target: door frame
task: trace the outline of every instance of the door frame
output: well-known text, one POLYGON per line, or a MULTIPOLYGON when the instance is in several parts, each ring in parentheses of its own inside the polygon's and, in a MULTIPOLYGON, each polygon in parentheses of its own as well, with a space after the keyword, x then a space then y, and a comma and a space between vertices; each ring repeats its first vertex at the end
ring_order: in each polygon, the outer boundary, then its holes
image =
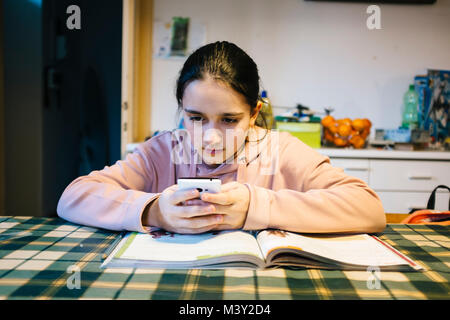
POLYGON ((123 160, 127 152, 127 144, 138 142, 142 142, 151 135, 150 127, 151 103, 151 88, 152 54, 153 4, 153 0, 123 0, 122 67, 122 93, 121 132, 121 155, 123 160))

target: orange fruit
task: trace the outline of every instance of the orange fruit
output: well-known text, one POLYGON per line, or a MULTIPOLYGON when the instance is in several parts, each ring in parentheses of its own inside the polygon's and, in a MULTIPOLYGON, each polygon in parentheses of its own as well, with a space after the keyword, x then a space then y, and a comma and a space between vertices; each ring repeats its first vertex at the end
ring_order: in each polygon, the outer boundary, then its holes
POLYGON ((356 119, 352 121, 352 125, 353 129, 359 132, 360 132, 365 128, 366 122, 361 119, 356 119))
POLYGON ((364 128, 364 129, 360 134, 361 137, 365 140, 370 133, 370 128, 364 128))
POLYGON ((350 135, 350 139, 355 138, 353 137, 358 136, 361 134, 355 130, 352 130, 350 135))
POLYGON ((335 121, 335 120, 332 116, 328 115, 324 117, 321 121, 322 125, 326 128, 330 127, 335 121))
POLYGON ((335 140, 333 141, 336 146, 341 147, 347 146, 348 141, 341 138, 341 137, 337 137, 333 139, 335 140))
POLYGON ((370 129, 372 125, 371 121, 369 119, 365 118, 361 120, 365 121, 363 122, 365 123, 364 126, 366 129, 370 129))
POLYGON ((351 144, 352 144, 354 148, 359 149, 363 147, 365 143, 365 140, 360 136, 355 136, 353 140, 352 138, 351 144))
POLYGON ((343 118, 345 119, 341 119, 337 120, 338 125, 344 124, 350 126, 351 126, 352 122, 349 118, 343 118))
POLYGON ((349 143, 353 145, 356 141, 360 138, 359 133, 354 133, 356 134, 352 134, 349 139, 349 143))
POLYGON ((359 135, 359 132, 353 129, 352 129, 349 137, 351 138, 356 135, 359 135))
POLYGON ((337 122, 335 122, 330 126, 328 128, 332 134, 334 134, 338 133, 338 126, 337 122))
POLYGON ((343 137, 346 137, 350 135, 352 129, 351 126, 350 126, 346 124, 342 124, 338 126, 338 134, 343 137))
POLYGON ((334 137, 330 131, 329 130, 325 130, 324 132, 324 136, 325 140, 330 141, 328 142, 333 142, 334 138, 334 137))

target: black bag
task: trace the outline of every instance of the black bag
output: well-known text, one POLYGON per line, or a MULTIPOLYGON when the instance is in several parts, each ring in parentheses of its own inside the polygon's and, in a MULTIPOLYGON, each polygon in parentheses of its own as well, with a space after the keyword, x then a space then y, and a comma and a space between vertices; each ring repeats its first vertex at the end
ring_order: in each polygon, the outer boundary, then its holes
MULTIPOLYGON (((427 207, 426 209, 431 210, 435 210, 435 205, 436 193, 438 189, 446 189, 449 191, 450 191, 450 187, 449 187, 445 185, 438 185, 431 193, 431 194, 428 200, 427 207)), ((424 209, 414 208, 409 212, 411 214, 418 210, 422 210, 424 209)), ((449 201, 449 206, 448 210, 450 211, 450 198, 449 201)))
MULTIPOLYGON (((449 191, 450 191, 450 189, 448 186, 444 185, 439 185, 433 190, 429 198, 427 205, 427 209, 433 210, 435 209, 435 205, 436 191, 441 188, 446 189, 449 191)), ((449 201, 449 208, 448 208, 450 211, 450 198, 449 201)))

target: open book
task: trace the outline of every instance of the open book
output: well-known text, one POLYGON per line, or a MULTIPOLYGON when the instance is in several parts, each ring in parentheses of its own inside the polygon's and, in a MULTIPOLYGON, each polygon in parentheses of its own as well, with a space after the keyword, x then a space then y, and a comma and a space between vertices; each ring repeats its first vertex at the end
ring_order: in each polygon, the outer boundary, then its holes
POLYGON ((132 232, 126 234, 123 238, 115 247, 100 267, 104 268, 121 267, 183 269, 199 268, 204 269, 285 267, 333 269, 344 270, 366 270, 370 267, 376 267, 380 270, 401 271, 409 271, 423 269, 419 265, 392 247, 375 236, 366 234, 350 235, 302 235, 295 233, 278 230, 266 230, 255 232, 250 232, 238 230, 210 232, 196 235, 176 234, 157 229, 148 234, 132 232))

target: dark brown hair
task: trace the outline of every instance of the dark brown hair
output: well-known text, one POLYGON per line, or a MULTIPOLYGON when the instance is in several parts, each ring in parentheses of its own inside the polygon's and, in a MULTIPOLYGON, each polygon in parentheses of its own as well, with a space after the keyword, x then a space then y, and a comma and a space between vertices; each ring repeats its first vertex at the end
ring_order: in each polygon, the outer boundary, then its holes
MULTIPOLYGON (((240 48, 234 44, 226 41, 218 41, 201 47, 191 54, 185 62, 179 74, 176 87, 176 98, 178 103, 178 107, 181 108, 183 95, 186 88, 192 81, 205 79, 206 76, 210 76, 215 79, 224 82, 237 92, 243 95, 247 103, 250 107, 250 114, 253 114, 258 102, 262 99, 259 94, 259 82, 260 80, 257 65, 249 55, 240 48)), ((258 116, 262 118, 266 128, 267 124, 261 111, 258 116)))

